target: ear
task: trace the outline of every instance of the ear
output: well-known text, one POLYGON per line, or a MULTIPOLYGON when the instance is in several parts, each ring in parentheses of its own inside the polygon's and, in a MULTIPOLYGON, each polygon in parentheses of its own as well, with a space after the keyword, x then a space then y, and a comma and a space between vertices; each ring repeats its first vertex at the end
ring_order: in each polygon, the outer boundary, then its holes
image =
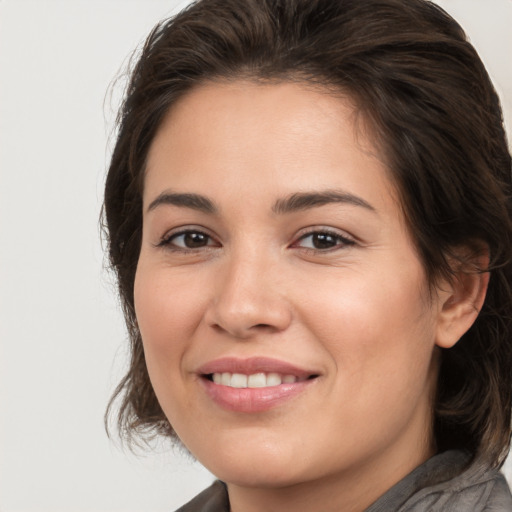
POLYGON ((442 348, 452 348, 469 329, 476 319, 484 303, 490 276, 488 271, 489 259, 489 252, 487 248, 477 254, 473 253, 468 259, 469 248, 458 253, 463 257, 458 259, 453 277, 449 282, 445 281, 438 287, 439 313, 436 334, 436 345, 442 348))

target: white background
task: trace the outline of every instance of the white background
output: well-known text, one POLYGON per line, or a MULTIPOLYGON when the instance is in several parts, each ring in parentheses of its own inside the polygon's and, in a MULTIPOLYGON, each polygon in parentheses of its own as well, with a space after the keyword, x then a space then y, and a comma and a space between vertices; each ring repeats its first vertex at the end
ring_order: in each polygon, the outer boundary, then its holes
MULTIPOLYGON (((110 277, 104 270, 98 223, 104 177, 109 155, 109 140, 120 87, 110 96, 106 91, 130 54, 157 21, 187 4, 186 0, 0 0, 0 512, 172 511, 208 484, 212 477, 198 465, 171 452, 136 457, 123 452, 105 436, 102 417, 108 397, 121 374, 125 358, 125 332, 110 277)), ((441 4, 461 22, 489 68, 502 98, 510 127, 512 116, 512 0, 443 0, 441 4)), ((512 481, 512 463, 508 463, 506 476, 512 481)))

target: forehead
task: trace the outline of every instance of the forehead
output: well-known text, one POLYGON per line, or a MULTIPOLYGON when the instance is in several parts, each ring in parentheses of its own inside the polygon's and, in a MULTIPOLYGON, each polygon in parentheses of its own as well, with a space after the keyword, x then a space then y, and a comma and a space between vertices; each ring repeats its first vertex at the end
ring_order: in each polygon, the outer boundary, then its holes
POLYGON ((167 114, 151 146, 147 161, 144 196, 144 203, 167 188, 198 192, 209 192, 222 183, 227 187, 235 185, 255 196, 261 188, 265 194, 281 191, 283 194, 312 189, 343 188, 355 193, 365 184, 372 184, 378 194, 394 194, 394 189, 388 177, 389 173, 379 150, 375 148, 368 129, 351 98, 327 90, 298 83, 274 83, 268 84, 241 81, 226 83, 210 83, 195 88, 177 102, 167 114))

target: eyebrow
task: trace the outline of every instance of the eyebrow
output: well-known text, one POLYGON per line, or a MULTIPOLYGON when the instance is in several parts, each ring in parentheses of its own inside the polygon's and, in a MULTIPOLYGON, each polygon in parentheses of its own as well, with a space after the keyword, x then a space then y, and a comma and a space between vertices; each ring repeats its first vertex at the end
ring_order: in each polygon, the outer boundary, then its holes
POLYGON ((183 207, 195 210, 208 214, 214 214, 218 212, 218 209, 212 201, 206 197, 198 194, 190 193, 179 193, 163 192, 154 200, 150 204, 147 209, 147 213, 162 205, 172 205, 180 207, 183 207))
MULTIPOLYGON (((341 203, 361 207, 376 213, 376 209, 369 203, 363 199, 353 194, 347 192, 335 190, 327 190, 316 192, 301 192, 295 193, 285 198, 279 199, 273 204, 272 211, 277 214, 286 214, 301 211, 334 203, 341 203)), ((202 195, 191 193, 181 193, 163 192, 148 206, 147 213, 162 205, 170 205, 188 208, 208 214, 216 214, 219 210, 212 200, 202 195)))
POLYGON ((339 203, 362 207, 368 210, 376 213, 376 209, 369 203, 363 199, 357 196, 347 192, 335 190, 328 190, 316 192, 303 192, 295 193, 286 198, 278 199, 272 208, 273 212, 279 214, 283 214, 310 209, 316 207, 334 203, 339 203))

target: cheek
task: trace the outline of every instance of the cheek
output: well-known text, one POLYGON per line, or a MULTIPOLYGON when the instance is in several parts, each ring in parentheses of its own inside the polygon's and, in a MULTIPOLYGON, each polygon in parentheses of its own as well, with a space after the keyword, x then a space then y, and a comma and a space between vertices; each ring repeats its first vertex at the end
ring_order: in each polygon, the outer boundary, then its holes
POLYGON ((379 382, 379 386, 397 386, 400 379, 413 381, 428 371, 435 338, 435 317, 423 288, 423 275, 420 268, 404 269, 399 276, 380 272, 368 272, 364 279, 359 274, 345 275, 342 284, 333 283, 322 287, 322 293, 310 294, 307 300, 308 321, 311 331, 315 332, 326 346, 339 370, 352 376, 351 383, 355 386, 379 382))
POLYGON ((433 316, 416 280, 396 282, 380 279, 381 286, 358 286, 347 279, 346 285, 353 284, 342 292, 334 290, 319 297, 311 311, 315 310, 318 314, 310 317, 311 329, 317 332, 332 359, 338 377, 332 382, 331 393, 335 400, 342 404, 341 413, 334 419, 351 432, 363 432, 367 442, 382 440, 380 436, 391 442, 390 438, 404 427, 419 407, 428 412, 436 374, 432 359, 434 340, 433 316), (378 430, 373 427, 376 418, 380 418, 378 430))
POLYGON ((184 350, 187 341, 201 319, 201 292, 198 280, 187 279, 186 272, 182 272, 175 275, 165 269, 146 266, 143 260, 138 264, 134 287, 135 312, 142 338, 148 366, 151 372, 155 362, 170 360, 165 356, 170 356, 172 360, 178 360, 180 352, 184 350))
POLYGON ((189 348, 196 326, 201 320, 201 296, 201 288, 197 281, 190 279, 189 271, 174 273, 168 268, 145 264, 143 258, 138 265, 134 286, 135 311, 142 340, 147 368, 152 386, 166 416, 177 432, 182 423, 190 422, 189 413, 192 408, 184 386, 187 377, 184 371, 183 359, 189 348))

